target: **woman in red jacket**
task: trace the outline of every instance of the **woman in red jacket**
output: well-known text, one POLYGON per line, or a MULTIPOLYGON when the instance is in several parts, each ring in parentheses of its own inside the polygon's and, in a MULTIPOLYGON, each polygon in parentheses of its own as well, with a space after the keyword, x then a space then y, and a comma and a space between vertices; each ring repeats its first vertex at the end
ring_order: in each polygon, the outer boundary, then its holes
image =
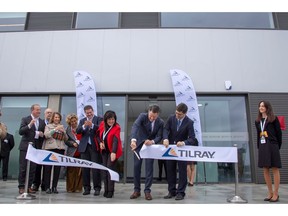
MULTIPOLYGON (((100 123, 98 131, 96 135, 96 143, 97 147, 101 149, 103 165, 115 172, 116 168, 117 161, 122 154, 122 144, 120 136, 120 132, 121 130, 120 126, 117 122, 117 117, 115 111, 108 110, 104 115, 104 120, 100 123)), ((114 188, 115 182, 111 180, 110 176, 108 175, 108 171, 103 171, 104 187, 104 197, 108 198, 112 198, 114 194, 114 188)))

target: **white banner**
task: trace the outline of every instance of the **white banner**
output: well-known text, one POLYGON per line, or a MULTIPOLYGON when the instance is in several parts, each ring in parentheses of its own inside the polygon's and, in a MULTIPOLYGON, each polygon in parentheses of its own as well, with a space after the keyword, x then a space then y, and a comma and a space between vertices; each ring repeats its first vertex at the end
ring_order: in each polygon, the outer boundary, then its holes
POLYGON ((192 119, 194 123, 194 127, 195 135, 199 143, 199 146, 202 146, 202 141, 201 126, 197 99, 195 91, 194 86, 191 79, 190 78, 185 72, 178 69, 174 69, 170 71, 175 97, 176 105, 180 103, 184 103, 188 106, 188 110, 187 115, 190 119, 192 119))
POLYGON ((175 145, 169 145, 168 149, 164 145, 158 144, 160 145, 154 145, 148 146, 144 145, 140 151, 140 157, 142 158, 163 159, 168 160, 191 161, 214 162, 223 162, 234 163, 238 162, 237 151, 237 147, 210 147, 188 146, 184 146, 178 147, 175 145))
POLYGON ((36 149, 31 145, 29 145, 28 150, 25 158, 37 164, 45 165, 64 166, 80 167, 87 168, 99 169, 108 171, 111 177, 111 180, 118 181, 119 181, 119 175, 117 172, 113 171, 102 165, 86 160, 70 157, 45 150, 40 150, 36 149))
POLYGON ((77 115, 79 119, 80 120, 85 117, 84 109, 83 109, 85 105, 90 105, 92 106, 94 110, 94 114, 97 115, 97 104, 96 91, 93 79, 91 77, 87 72, 83 71, 75 71, 74 73, 74 77, 76 89, 76 97, 77 111, 77 115))

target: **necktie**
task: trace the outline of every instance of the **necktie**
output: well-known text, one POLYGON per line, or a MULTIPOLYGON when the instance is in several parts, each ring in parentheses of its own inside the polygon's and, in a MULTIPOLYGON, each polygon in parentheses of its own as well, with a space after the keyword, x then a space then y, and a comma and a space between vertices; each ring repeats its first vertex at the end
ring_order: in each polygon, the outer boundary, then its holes
POLYGON ((177 120, 177 132, 179 130, 181 123, 181 121, 179 120, 177 120))

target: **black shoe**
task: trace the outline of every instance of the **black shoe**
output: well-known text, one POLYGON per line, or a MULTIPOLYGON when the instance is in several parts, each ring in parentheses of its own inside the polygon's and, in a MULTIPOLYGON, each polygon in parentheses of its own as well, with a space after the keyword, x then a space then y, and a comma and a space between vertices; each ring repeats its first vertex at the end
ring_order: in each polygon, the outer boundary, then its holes
POLYGON ((90 190, 84 190, 83 195, 89 195, 90 194, 90 190))
POLYGON ((95 196, 99 196, 100 194, 100 190, 95 190, 94 195, 95 196))
POLYGON ((175 198, 175 200, 183 200, 184 198, 184 196, 182 194, 178 193, 175 198))
POLYGON ((263 200, 265 201, 270 201, 271 200, 273 196, 272 195, 269 199, 268 197, 263 200))
POLYGON ((192 185, 189 181, 188 186, 191 187, 192 186, 193 187, 194 186, 193 182, 192 185))
POLYGON ((269 201, 270 202, 278 202, 279 200, 279 194, 278 196, 275 200, 271 198, 269 201))
POLYGON ((114 196, 114 192, 108 192, 106 198, 112 198, 114 196))
POLYGON ((59 193, 56 187, 52 188, 52 193, 58 194, 59 193))
POLYGON ((7 178, 3 178, 3 181, 7 181, 7 178))
POLYGON ((39 187, 38 187, 34 185, 33 184, 32 188, 34 191, 38 191, 39 189, 39 187))
POLYGON ((105 190, 103 196, 107 198, 107 196, 108 192, 106 191, 105 190))
POLYGON ((41 185, 41 191, 46 191, 46 187, 43 185, 41 185))
POLYGON ((164 199, 170 199, 176 196, 176 194, 168 193, 168 195, 164 196, 164 199))
POLYGON ((47 195, 48 194, 51 194, 52 192, 50 188, 46 190, 47 195))

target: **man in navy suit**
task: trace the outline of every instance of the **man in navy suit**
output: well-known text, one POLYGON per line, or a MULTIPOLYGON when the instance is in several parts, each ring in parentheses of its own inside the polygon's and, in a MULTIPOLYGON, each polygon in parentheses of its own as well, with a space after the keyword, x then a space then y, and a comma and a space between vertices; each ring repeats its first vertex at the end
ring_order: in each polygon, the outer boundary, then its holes
MULTIPOLYGON (((20 164, 19 167, 18 186, 20 195, 24 192, 26 173, 27 164, 26 155, 28 148, 29 142, 32 142, 35 148, 41 149, 44 140, 44 136, 45 122, 40 117, 41 112, 41 108, 39 104, 33 104, 30 109, 31 109, 31 115, 22 118, 20 126, 19 133, 22 136, 19 147, 20 152, 19 156, 19 160, 20 164)), ((35 189, 34 191, 31 187, 35 174, 36 164, 32 162, 30 164, 30 168, 28 186, 28 193, 35 193, 35 189)))
MULTIPOLYGON (((141 196, 141 186, 140 188, 141 180, 141 173, 142 159, 138 158, 137 155, 139 156, 139 153, 143 145, 147 145, 147 146, 159 143, 162 139, 163 128, 164 126, 164 122, 159 116, 160 109, 158 105, 151 105, 148 110, 148 113, 140 113, 140 114, 134 123, 132 127, 131 134, 131 147, 132 151, 135 151, 134 158, 134 191, 130 198, 131 199, 135 199, 141 196)), ((145 183, 145 187, 144 191, 146 200, 152 200, 151 191, 151 187, 153 179, 153 167, 154 159, 145 159, 145 176, 146 174, 145 183)))
MULTIPOLYGON (((78 149, 81 155, 81 159, 83 159, 94 162, 100 164, 102 163, 102 159, 99 148, 97 148, 95 141, 95 134, 99 127, 100 123, 103 119, 95 115, 94 116, 94 111, 92 105, 85 105, 84 110, 86 117, 81 119, 75 132, 82 135, 82 137, 79 144, 78 149)), ((90 174, 91 168, 82 168, 83 185, 84 189, 83 195, 87 195, 90 194, 91 188, 90 180, 91 180, 90 174)), ((92 173, 93 185, 95 191, 94 196, 100 195, 101 185, 101 170, 96 169, 92 169, 92 173)))
MULTIPOLYGON (((163 143, 166 148, 170 145, 168 143, 177 145, 177 147, 188 145, 198 146, 198 141, 195 136, 194 128, 193 124, 195 123, 191 119, 186 116, 188 109, 187 105, 183 103, 179 103, 181 104, 177 105, 175 114, 170 116, 167 121, 164 127, 163 134, 163 143)), ((176 196, 175 200, 183 200, 185 196, 185 192, 187 184, 187 161, 167 160, 167 171, 168 191, 169 191, 168 195, 163 198, 166 199, 170 199, 176 196), (177 165, 178 163, 179 177, 178 188, 176 188, 177 176, 177 165)))

